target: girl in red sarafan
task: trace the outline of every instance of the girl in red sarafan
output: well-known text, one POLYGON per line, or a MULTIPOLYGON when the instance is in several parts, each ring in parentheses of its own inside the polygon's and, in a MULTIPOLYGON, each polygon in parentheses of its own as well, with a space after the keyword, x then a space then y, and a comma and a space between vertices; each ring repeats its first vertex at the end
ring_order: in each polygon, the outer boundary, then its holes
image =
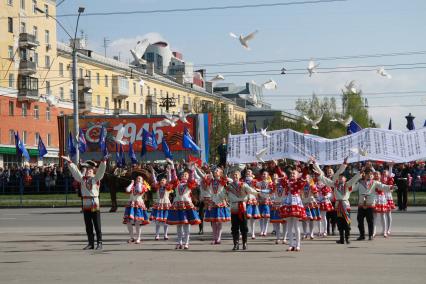
POLYGON ((127 243, 134 243, 139 244, 141 241, 141 225, 145 225, 150 223, 148 218, 147 209, 144 202, 143 197, 145 193, 149 191, 149 185, 145 183, 142 177, 138 176, 136 179, 136 183, 133 179, 131 183, 126 189, 126 193, 130 195, 128 203, 126 206, 123 219, 123 224, 127 224, 128 229, 130 237, 127 243), (136 233, 136 240, 134 234, 133 225, 134 225, 136 233))

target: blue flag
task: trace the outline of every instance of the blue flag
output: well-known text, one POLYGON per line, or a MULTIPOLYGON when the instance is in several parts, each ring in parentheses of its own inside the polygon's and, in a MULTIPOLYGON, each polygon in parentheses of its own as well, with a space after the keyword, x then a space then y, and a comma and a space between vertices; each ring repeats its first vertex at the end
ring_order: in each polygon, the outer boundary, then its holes
POLYGON ((410 114, 412 113, 409 113, 409 115, 405 117, 407 121, 407 125, 406 126, 409 131, 410 129, 410 131, 415 129, 414 121, 415 117, 410 114))
POLYGON ((356 122, 352 120, 349 124, 347 128, 347 133, 348 135, 353 134, 362 130, 362 126, 361 128, 356 122))
POLYGON ((27 151, 23 142, 19 137, 19 133, 17 132, 15 132, 15 137, 16 151, 17 155, 22 156, 24 156, 27 161, 31 160, 30 159, 30 157, 28 151, 27 151))
POLYGON ((131 160, 131 163, 134 164, 138 164, 138 161, 135 153, 133 147, 133 145, 130 141, 129 143, 129 148, 128 153, 131 160))
POLYGON ((424 127, 426 127, 426 119, 423 126, 424 127))
POLYGON ((87 150, 87 144, 83 130, 80 127, 79 131, 78 146, 80 153, 85 153, 87 150))
POLYGON ((120 144, 120 159, 121 159, 120 163, 123 168, 126 166, 126 161, 124 151, 123 146, 124 145, 120 144))
POLYGON ((244 119, 242 122, 242 124, 243 134, 247 134, 248 132, 248 130, 244 119))
POLYGON ((183 148, 185 148, 190 149, 194 151, 199 151, 201 150, 197 144, 193 141, 191 136, 187 128, 185 128, 183 138, 183 148))
POLYGON ((256 123, 252 124, 254 125, 253 129, 253 133, 257 133, 257 130, 256 123))
POLYGON ((39 135, 38 142, 38 147, 39 157, 42 158, 48 153, 48 152, 40 136, 39 135))
POLYGON ((108 155, 107 143, 106 142, 107 132, 104 126, 102 126, 101 129, 99 139, 99 146, 102 153, 104 157, 108 155))
POLYGON ((143 129, 142 140, 142 144, 141 157, 143 157, 147 152, 147 143, 150 137, 150 133, 145 129, 143 129))
POLYGON ((121 162, 122 162, 120 155, 119 149, 118 147, 118 143, 116 143, 115 146, 116 150, 115 154, 116 158, 116 166, 119 168, 123 167, 122 166, 121 162))
POLYGON ((154 128, 151 133, 151 144, 150 146, 155 149, 159 148, 158 147, 157 141, 156 138, 156 134, 154 130, 154 128))
POLYGON ((68 140, 68 144, 67 147, 68 145, 67 151, 68 149, 68 154, 70 157, 74 157, 76 154, 76 146, 75 148, 73 137, 71 132, 69 132, 68 140))
POLYGON ((163 136, 162 143, 162 149, 165 156, 165 157, 170 159, 173 160, 173 156, 167 143, 164 137, 163 136))
POLYGON ((388 126, 388 130, 392 130, 392 121, 390 117, 389 125, 388 126))

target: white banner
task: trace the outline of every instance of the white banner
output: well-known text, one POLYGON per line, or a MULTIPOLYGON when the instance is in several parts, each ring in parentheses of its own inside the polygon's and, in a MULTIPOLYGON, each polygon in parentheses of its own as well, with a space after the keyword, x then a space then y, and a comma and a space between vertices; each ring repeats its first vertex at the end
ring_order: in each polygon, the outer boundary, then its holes
POLYGON ((402 163, 426 158, 426 127, 421 129, 406 132, 373 128, 368 128, 354 134, 334 139, 329 139, 313 135, 301 133, 288 129, 267 132, 268 137, 259 133, 235 135, 230 135, 228 142, 228 154, 227 161, 230 163, 249 163, 287 158, 302 161, 307 161, 310 157, 314 156, 319 164, 328 165, 341 164, 345 157, 349 157, 348 162, 355 162, 369 160, 376 160, 388 162, 402 163))

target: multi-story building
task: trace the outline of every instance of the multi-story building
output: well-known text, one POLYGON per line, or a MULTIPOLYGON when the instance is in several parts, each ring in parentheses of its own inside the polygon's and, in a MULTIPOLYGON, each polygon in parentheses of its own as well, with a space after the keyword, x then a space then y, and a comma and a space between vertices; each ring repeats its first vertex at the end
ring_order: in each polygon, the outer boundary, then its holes
POLYGON ((14 131, 18 131, 31 156, 31 162, 48 163, 57 161, 59 146, 57 116, 72 113, 72 47, 74 43, 78 50, 78 58, 79 110, 80 114, 161 114, 165 109, 159 106, 163 97, 175 98, 176 104, 168 110, 172 113, 177 113, 179 109, 189 112, 204 112, 212 105, 218 103, 226 107, 232 121, 245 119, 246 110, 233 101, 213 92, 212 84, 204 81, 204 72, 194 72, 192 64, 183 62, 181 53, 167 52, 168 44, 163 42, 151 44, 143 55, 147 62, 140 66, 129 65, 114 59, 107 58, 86 48, 84 41, 78 39, 70 44, 57 42, 57 26, 54 18, 56 14, 56 0, 6 0, 0 2, 0 105, 0 166, 20 163, 15 153, 14 131), (37 144, 40 136, 48 149, 49 154, 42 161, 38 157, 37 144), (59 101, 53 105, 47 103, 49 97, 54 97, 59 101), (167 59, 157 56, 159 52, 165 52, 167 59))

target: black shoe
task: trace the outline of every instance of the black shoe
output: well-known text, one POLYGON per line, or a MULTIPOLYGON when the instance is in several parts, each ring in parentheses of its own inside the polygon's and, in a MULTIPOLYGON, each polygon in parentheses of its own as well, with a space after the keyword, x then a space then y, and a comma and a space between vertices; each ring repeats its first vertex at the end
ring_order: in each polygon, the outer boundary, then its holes
POLYGON ((341 240, 337 240, 336 243, 339 244, 343 244, 345 243, 341 240))
POLYGON ((344 239, 346 240, 346 244, 350 244, 350 242, 349 238, 344 239))
POLYGON ((234 243, 234 246, 232 250, 234 251, 239 250, 239 243, 234 243))
POLYGON ((94 244, 89 244, 82 249, 84 250, 93 250, 94 248, 94 244))
POLYGON ((247 250, 247 243, 243 243, 243 248, 241 249, 246 250, 247 250))
POLYGON ((102 243, 98 243, 96 249, 97 250, 103 250, 103 248, 102 243))
POLYGON ((372 235, 371 237, 370 235, 368 238, 369 241, 372 241, 373 239, 372 235))
POLYGON ((357 238, 357 241, 360 241, 365 240, 365 237, 363 236, 361 236, 357 238))
POLYGON ((198 233, 199 235, 203 235, 203 230, 200 230, 198 233))

